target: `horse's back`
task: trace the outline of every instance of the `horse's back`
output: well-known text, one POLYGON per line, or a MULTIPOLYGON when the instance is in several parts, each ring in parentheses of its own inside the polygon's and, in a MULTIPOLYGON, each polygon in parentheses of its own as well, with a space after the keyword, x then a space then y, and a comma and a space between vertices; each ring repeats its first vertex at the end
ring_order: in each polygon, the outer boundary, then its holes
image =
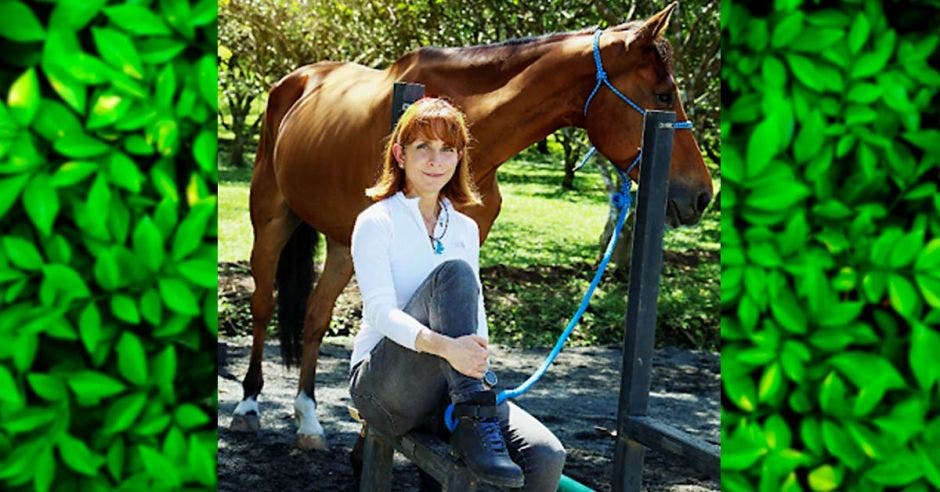
MULTIPOLYGON (((279 125, 272 163, 278 187, 294 213, 328 236, 343 243, 348 243, 355 216, 370 203, 363 192, 373 181, 379 168, 383 141, 389 132, 392 82, 387 73, 352 63, 323 62, 301 68, 281 80, 272 92, 271 97, 282 87, 287 100, 301 84, 303 91, 291 104, 279 125)), ((287 102, 274 101, 277 106, 287 102)))

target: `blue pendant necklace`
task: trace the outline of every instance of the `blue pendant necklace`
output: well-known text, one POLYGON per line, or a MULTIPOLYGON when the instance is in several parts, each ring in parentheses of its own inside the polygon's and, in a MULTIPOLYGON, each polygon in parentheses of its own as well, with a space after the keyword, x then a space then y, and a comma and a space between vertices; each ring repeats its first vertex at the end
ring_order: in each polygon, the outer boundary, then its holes
POLYGON ((444 206, 442 202, 439 202, 440 206, 444 213, 445 219, 442 232, 439 236, 429 235, 428 236, 431 241, 433 250, 436 255, 440 255, 443 254, 444 246, 442 242, 442 239, 446 233, 449 223, 449 213, 448 209, 444 206))

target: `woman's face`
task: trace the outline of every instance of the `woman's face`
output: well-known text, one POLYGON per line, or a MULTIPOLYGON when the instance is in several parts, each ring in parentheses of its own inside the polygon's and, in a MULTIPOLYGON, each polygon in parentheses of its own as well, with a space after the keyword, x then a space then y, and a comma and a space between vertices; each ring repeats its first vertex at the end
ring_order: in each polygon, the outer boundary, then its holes
POLYGON ((393 151, 395 157, 405 174, 405 194, 410 197, 417 196, 437 195, 453 176, 461 155, 457 149, 440 140, 420 138, 406 145, 394 144, 393 151))

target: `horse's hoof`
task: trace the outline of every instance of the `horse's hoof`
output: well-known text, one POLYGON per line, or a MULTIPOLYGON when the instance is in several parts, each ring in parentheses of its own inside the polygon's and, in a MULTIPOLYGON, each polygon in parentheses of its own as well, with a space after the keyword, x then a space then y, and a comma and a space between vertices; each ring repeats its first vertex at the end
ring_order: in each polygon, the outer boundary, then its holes
POLYGON ((230 426, 230 430, 238 432, 258 432, 260 429, 260 420, 259 415, 255 413, 241 415, 237 414, 233 415, 232 421, 230 426))
POLYGON ((328 444, 324 435, 308 434, 299 434, 298 432, 296 443, 298 448, 309 451, 310 450, 328 450, 328 444))

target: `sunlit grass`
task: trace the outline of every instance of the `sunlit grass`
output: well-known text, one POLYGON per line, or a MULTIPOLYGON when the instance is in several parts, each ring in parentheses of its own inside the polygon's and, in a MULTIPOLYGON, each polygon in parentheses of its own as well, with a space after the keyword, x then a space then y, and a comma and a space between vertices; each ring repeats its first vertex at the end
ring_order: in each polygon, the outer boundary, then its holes
MULTIPOLYGON (((563 170, 558 154, 542 155, 530 149, 504 165, 497 171, 503 200, 500 215, 481 250, 481 263, 491 334, 497 342, 526 346, 551 344, 575 310, 594 273, 596 261, 602 250, 600 240, 609 212, 609 198, 602 178, 591 164, 575 176, 576 191, 562 191, 563 170)), ((719 242, 718 211, 708 210, 699 226, 667 230, 664 240, 665 251, 686 256, 690 264, 666 261, 660 291, 657 341, 661 343, 716 348, 718 341, 719 266, 718 259, 719 242)), ((250 256, 252 236, 248 213, 248 192, 249 170, 222 168, 220 174, 219 261, 247 260, 250 256)), ((579 345, 616 344, 622 340, 624 314, 626 307, 626 283, 607 273, 571 342, 579 345)), ((318 261, 322 261, 323 248, 318 249, 318 261)))

